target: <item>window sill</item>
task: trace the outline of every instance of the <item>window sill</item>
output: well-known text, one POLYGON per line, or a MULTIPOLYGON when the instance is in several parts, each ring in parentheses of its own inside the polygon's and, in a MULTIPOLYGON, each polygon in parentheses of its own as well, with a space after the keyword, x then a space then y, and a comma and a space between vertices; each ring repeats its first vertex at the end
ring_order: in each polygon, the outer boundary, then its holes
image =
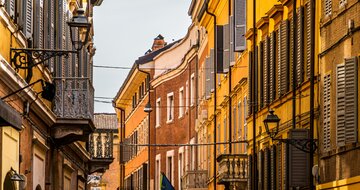
POLYGON ((160 126, 161 125, 156 125, 155 128, 159 128, 160 126))
POLYGON ((171 120, 166 121, 166 124, 170 124, 175 122, 174 121, 173 119, 171 120))
POLYGON ((343 146, 338 146, 334 149, 326 151, 323 152, 321 156, 321 159, 324 159, 329 158, 336 155, 343 154, 350 151, 358 149, 360 149, 360 144, 358 143, 350 143, 352 144, 348 144, 343 146))
POLYGON ((183 114, 179 116, 178 119, 183 119, 185 114, 183 114))

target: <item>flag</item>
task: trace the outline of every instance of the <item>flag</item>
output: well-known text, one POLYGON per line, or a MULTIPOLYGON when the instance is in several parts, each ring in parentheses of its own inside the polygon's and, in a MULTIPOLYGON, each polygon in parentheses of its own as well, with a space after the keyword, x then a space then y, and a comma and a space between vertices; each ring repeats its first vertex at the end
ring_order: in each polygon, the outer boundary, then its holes
POLYGON ((175 190, 171 183, 164 173, 161 173, 161 190, 175 190))

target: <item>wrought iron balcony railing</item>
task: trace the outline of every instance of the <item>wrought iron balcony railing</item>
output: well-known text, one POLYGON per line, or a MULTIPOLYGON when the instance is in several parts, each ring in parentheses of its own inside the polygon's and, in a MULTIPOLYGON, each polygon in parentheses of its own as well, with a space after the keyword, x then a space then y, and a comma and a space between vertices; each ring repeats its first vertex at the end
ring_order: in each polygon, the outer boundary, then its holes
POLYGON ((217 159, 219 171, 218 184, 222 184, 230 182, 236 182, 247 183, 248 173, 248 156, 245 154, 221 154, 217 159))
POLYGON ((53 111, 58 118, 79 119, 93 119, 94 105, 94 90, 89 78, 55 78, 54 81, 56 88, 53 111))
POLYGON ((103 173, 104 172, 109 168, 109 166, 113 161, 114 160, 113 155, 113 135, 111 131, 104 132, 102 131, 96 131, 96 132, 90 135, 89 137, 88 146, 88 150, 90 154, 91 159, 90 164, 90 173, 99 172, 103 173))
POLYGON ((183 189, 187 190, 192 189, 198 189, 207 188, 208 171, 206 170, 188 170, 190 171, 186 171, 184 175, 181 179, 182 179, 182 185, 183 189))

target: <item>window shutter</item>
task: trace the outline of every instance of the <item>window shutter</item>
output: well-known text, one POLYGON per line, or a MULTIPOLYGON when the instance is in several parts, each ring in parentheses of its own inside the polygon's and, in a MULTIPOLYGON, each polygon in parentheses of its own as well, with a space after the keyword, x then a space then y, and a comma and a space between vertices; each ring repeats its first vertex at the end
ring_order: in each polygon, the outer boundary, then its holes
POLYGON ((306 37, 306 49, 305 53, 306 57, 306 79, 309 80, 310 78, 310 65, 312 60, 311 59, 311 48, 312 36, 311 34, 313 31, 312 27, 311 29, 312 23, 312 19, 311 19, 313 14, 312 12, 311 3, 307 3, 305 6, 306 11, 305 20, 305 25, 306 29, 305 33, 306 37))
POLYGON ((293 86, 293 68, 295 64, 293 62, 293 53, 294 45, 293 41, 294 37, 294 33, 293 28, 294 22, 292 21, 295 21, 291 18, 292 19, 289 19, 289 37, 289 45, 290 47, 288 51, 289 51, 289 89, 292 90, 293 86))
POLYGON ((269 148, 265 148, 264 153, 264 160, 263 171, 264 175, 263 176, 264 179, 262 180, 264 181, 263 188, 265 190, 269 190, 270 188, 270 181, 271 183, 270 178, 270 152, 269 148))
MULTIPOLYGON (((229 72, 230 58, 230 42, 231 44, 230 35, 230 24, 226 24, 228 25, 224 25, 223 41, 224 52, 223 53, 223 68, 222 73, 227 73, 229 72)), ((230 21, 229 21, 230 23, 232 22, 230 21)))
MULTIPOLYGON (((5 3, 6 10, 9 14, 12 19, 15 19, 15 0, 6 0, 5 3)), ((5 0, 0 1, 3 3, 4 1, 5 0)))
POLYGON ((328 16, 332 14, 332 0, 324 0, 324 12, 325 16, 328 16))
POLYGON ((131 152, 131 147, 126 145, 130 144, 131 140, 130 138, 125 138, 123 142, 123 146, 120 146, 121 158, 120 162, 123 164, 129 161, 130 160, 131 152))
POLYGON ((205 60, 205 69, 204 67, 205 73, 205 97, 206 99, 210 98, 211 88, 210 78, 211 78, 210 62, 210 58, 208 56, 205 60))
POLYGON ((297 56, 296 60, 297 60, 296 66, 297 76, 297 86, 300 86, 303 81, 304 73, 304 68, 303 62, 304 64, 304 57, 303 59, 304 53, 304 32, 303 11, 303 7, 299 7, 297 11, 297 33, 296 31, 297 39, 297 56))
POLYGON ((258 66, 258 45, 257 47, 256 45, 254 54, 255 60, 253 61, 254 63, 254 67, 253 69, 255 70, 254 75, 254 82, 253 80, 254 85, 253 96, 254 109, 253 111, 256 112, 258 111, 258 81, 259 80, 258 77, 258 71, 259 73, 258 66))
POLYGON ((331 134, 330 130, 331 112, 330 113, 331 106, 330 108, 331 102, 331 97, 330 99, 331 91, 331 81, 330 74, 324 76, 324 84, 323 107, 324 105, 323 112, 323 120, 324 124, 323 125, 324 127, 323 132, 323 136, 324 150, 326 151, 330 149, 330 140, 331 134))
POLYGON ((43 0, 36 0, 35 3, 35 12, 34 31, 34 46, 38 48, 43 48, 43 40, 44 34, 43 36, 44 28, 44 19, 43 21, 44 15, 44 7, 43 0))
POLYGON ((276 158, 277 153, 276 151, 276 147, 274 144, 271 148, 270 153, 270 173, 269 171, 270 175, 270 187, 269 189, 273 190, 277 190, 276 185, 276 175, 277 171, 276 164, 277 166, 276 161, 277 161, 276 158))
MULTIPOLYGON (((309 164, 308 153, 305 152, 300 150, 294 146, 290 146, 289 149, 289 184, 290 188, 294 188, 299 187, 301 189, 307 186, 309 177, 308 178, 309 164)), ((291 129, 289 135, 291 140, 292 139, 307 139, 308 137, 308 129, 291 129)))
POLYGON ((271 33, 270 42, 270 50, 269 54, 270 54, 269 60, 270 58, 269 67, 269 102, 271 102, 275 100, 276 90, 275 85, 276 79, 275 75, 276 69, 275 65, 276 59, 276 33, 274 32, 271 33))
POLYGON ((283 177, 283 173, 282 173, 284 161, 282 155, 282 144, 278 144, 276 147, 276 160, 275 160, 277 164, 276 165, 276 170, 277 174, 275 178, 276 178, 276 185, 275 190, 281 189, 281 188, 283 185, 282 181, 283 177))
POLYGON ((144 163, 142 169, 143 169, 142 173, 143 179, 140 183, 142 183, 143 189, 141 190, 147 190, 147 178, 148 168, 148 164, 144 163))
POLYGON ((33 26, 33 4, 32 0, 23 0, 25 1, 24 6, 25 4, 24 15, 24 19, 25 23, 24 24, 24 33, 27 38, 32 38, 33 26))
POLYGON ((248 76, 248 99, 249 103, 248 110, 248 114, 251 115, 253 110, 252 108, 253 108, 252 104, 250 103, 253 103, 253 84, 254 86, 253 81, 253 74, 252 76, 253 65, 252 58, 253 52, 250 51, 248 55, 249 55, 249 59, 248 76))
POLYGON ((235 61, 234 46, 234 18, 235 17, 231 16, 229 18, 229 25, 230 29, 229 27, 230 33, 230 66, 231 66, 235 65, 235 61))
POLYGON ((247 172, 248 170, 247 174, 248 172, 248 177, 247 184, 248 190, 251 190, 252 188, 252 165, 253 155, 249 155, 248 158, 248 167, 247 172))
POLYGON ((289 91, 289 83, 288 85, 290 79, 289 78, 289 37, 288 33, 289 29, 289 24, 288 20, 284 20, 283 22, 282 20, 279 30, 279 34, 278 39, 279 37, 278 43, 279 41, 278 49, 278 53, 279 57, 278 62, 278 85, 279 83, 278 89, 278 93, 279 97, 285 94, 289 91))
POLYGON ((284 190, 288 190, 289 183, 288 179, 289 169, 289 154, 288 156, 289 149, 289 145, 284 143, 282 144, 283 148, 283 166, 282 185, 284 190))
POLYGON ((353 143, 357 142, 357 126, 358 128, 357 120, 358 116, 357 111, 358 100, 357 102, 358 90, 358 68, 356 56, 351 58, 345 59, 345 78, 346 76, 345 83, 345 128, 345 135, 346 139, 345 143, 347 144, 349 143, 353 143))
POLYGON ((336 132, 337 146, 344 146, 345 144, 345 65, 343 64, 339 64, 338 66, 337 64, 336 81, 336 99, 337 97, 336 104, 336 128, 337 126, 336 132))
POLYGON ((259 151, 258 156, 258 166, 257 164, 258 168, 257 167, 258 171, 258 189, 261 190, 263 189, 263 163, 264 163, 263 160, 263 151, 259 151))
POLYGON ((213 92, 215 87, 214 84, 215 76, 214 78, 214 73, 215 59, 214 55, 215 53, 214 49, 211 49, 210 52, 210 68, 209 66, 210 70, 210 90, 211 88, 210 92, 213 92))
POLYGON ((259 94, 260 98, 260 107, 261 109, 264 105, 264 67, 263 62, 264 64, 263 58, 264 60, 263 55, 264 55, 263 48, 264 50, 263 46, 263 42, 261 41, 259 45, 259 65, 260 69, 259 74, 260 76, 259 81, 260 79, 259 84, 260 90, 259 88, 260 96, 259 94))
POLYGON ((244 51, 246 48, 246 41, 245 37, 246 29, 246 0, 236 0, 234 1, 235 11, 235 33, 235 37, 234 41, 235 45, 235 51, 244 51))
MULTIPOLYGON (((47 34, 46 39, 48 40, 47 47, 49 49, 55 49, 55 5, 54 7, 55 3, 54 0, 49 0, 45 2, 48 2, 48 13, 47 11, 48 17, 47 16, 48 20, 47 34)), ((48 64, 49 64, 50 71, 53 72, 54 70, 54 59, 50 59, 48 64)))
MULTIPOLYGON (((226 25, 223 26, 219 25, 220 26, 216 26, 216 42, 217 46, 216 55, 216 62, 217 68, 216 66, 217 71, 215 72, 220 73, 225 73, 224 71, 225 67, 225 63, 224 61, 226 56, 225 53, 225 45, 226 41, 225 36, 227 32, 226 25)), ((226 52, 229 53, 229 51, 226 52)))
POLYGON ((264 106, 268 105, 269 103, 269 44, 270 42, 269 37, 267 37, 264 42, 263 50, 263 54, 264 74, 263 73, 264 80, 263 85, 264 83, 264 106))

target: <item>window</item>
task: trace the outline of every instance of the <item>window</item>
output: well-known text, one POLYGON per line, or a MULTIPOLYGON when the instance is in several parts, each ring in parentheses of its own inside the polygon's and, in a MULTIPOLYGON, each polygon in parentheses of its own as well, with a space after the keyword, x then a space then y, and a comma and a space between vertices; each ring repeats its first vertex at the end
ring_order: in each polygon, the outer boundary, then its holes
POLYGON ((184 114, 184 91, 182 86, 179 91, 179 118, 181 118, 184 114))
MULTIPOLYGON (((231 141, 235 141, 239 140, 235 137, 237 137, 237 126, 238 128, 236 121, 236 117, 237 113, 236 111, 236 107, 237 106, 233 107, 232 120, 233 118, 233 126, 232 124, 233 128, 232 135, 230 138, 231 138, 231 141)), ((237 150, 237 147, 238 143, 234 143, 236 144, 233 144, 234 150, 237 150)))
POLYGON ((185 91, 186 95, 186 106, 185 104, 186 108, 186 112, 187 112, 189 105, 189 85, 187 80, 186 82, 186 93, 185 91))
POLYGON ((161 111, 160 107, 161 105, 161 100, 159 97, 156 102, 156 127, 159 127, 160 125, 161 111))
MULTIPOLYGON (((217 129, 216 142, 220 142, 220 122, 217 126, 217 128, 216 131, 217 129)), ((217 149, 216 150, 219 155, 220 152, 220 145, 218 144, 216 145, 217 149)))
POLYGON ((332 14, 332 0, 324 0, 324 12, 325 16, 328 16, 332 14))
POLYGON ((181 189, 181 180, 180 180, 181 178, 184 174, 184 147, 180 147, 179 149, 178 162, 178 176, 179 174, 178 178, 179 180, 177 181, 179 181, 178 185, 178 189, 181 189))
POLYGON ((341 7, 345 6, 347 4, 347 0, 340 0, 339 5, 341 7))
MULTIPOLYGON (((225 116, 223 123, 223 127, 224 135, 223 133, 224 137, 223 135, 224 141, 225 142, 229 141, 227 139, 227 131, 228 133, 227 128, 228 130, 227 125, 227 119, 225 116)), ((227 151, 227 144, 224 144, 224 153, 228 152, 227 151)))
POLYGON ((195 86, 195 79, 194 72, 191 76, 190 91, 191 97, 190 101, 191 100, 190 104, 191 104, 192 107, 195 103, 195 89, 196 91, 195 86))
POLYGON ((174 117, 174 97, 173 93, 169 93, 168 95, 167 93, 167 122, 169 122, 173 121, 174 117))
POLYGON ((161 167, 160 163, 161 159, 161 155, 159 153, 157 156, 156 154, 156 158, 155 173, 155 189, 160 189, 160 175, 161 167))
POLYGON ((174 157, 174 150, 169 150, 171 151, 167 151, 166 168, 166 175, 169 180, 173 183, 174 181, 174 165, 173 161, 174 157))

